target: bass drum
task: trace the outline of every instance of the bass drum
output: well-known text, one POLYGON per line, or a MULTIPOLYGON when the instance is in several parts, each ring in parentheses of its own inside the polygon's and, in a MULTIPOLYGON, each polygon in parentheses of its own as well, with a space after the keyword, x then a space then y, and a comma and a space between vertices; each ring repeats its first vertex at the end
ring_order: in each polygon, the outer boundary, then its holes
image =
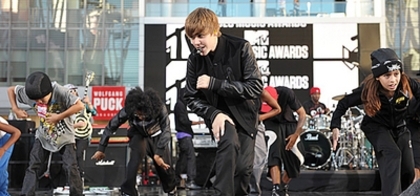
POLYGON ((323 133, 316 130, 311 130, 304 132, 300 137, 302 142, 304 146, 305 151, 304 158, 305 156, 304 167, 305 167, 309 169, 320 169, 326 165, 330 161, 332 153, 332 145, 330 140, 323 133))

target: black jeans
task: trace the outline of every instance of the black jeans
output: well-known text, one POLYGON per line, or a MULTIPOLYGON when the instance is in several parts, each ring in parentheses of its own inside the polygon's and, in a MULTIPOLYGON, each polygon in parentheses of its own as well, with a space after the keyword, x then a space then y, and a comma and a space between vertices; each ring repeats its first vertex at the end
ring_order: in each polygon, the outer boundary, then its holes
POLYGON ((413 155, 414 159, 415 167, 416 168, 420 169, 420 125, 418 122, 412 121, 407 121, 407 125, 406 125, 409 130, 411 134, 411 139, 413 155))
POLYGON ((403 127, 397 130, 390 130, 377 124, 370 124, 361 127, 369 141, 371 142, 374 148, 379 168, 381 183, 381 191, 383 196, 397 196, 411 184, 414 177, 414 164, 413 155, 410 142, 410 133, 406 127, 403 127))
POLYGON ((76 139, 76 152, 78 167, 79 168, 80 176, 83 177, 84 175, 84 166, 85 160, 84 162, 85 153, 89 145, 89 141, 90 142, 88 139, 76 139))
POLYGON ((185 137, 183 138, 178 140, 178 145, 180 150, 178 159, 176 165, 176 173, 177 177, 186 172, 188 177, 188 181, 195 180, 196 174, 196 163, 195 150, 193 144, 192 137, 185 137))
MULTIPOLYGON (((26 171, 24 179, 22 188, 21 195, 34 196, 38 181, 38 177, 43 174, 39 172, 42 163, 47 163, 50 151, 43 149, 41 144, 39 140, 35 139, 33 146, 31 150, 30 155, 29 165, 26 171)), ((77 165, 76 155, 75 144, 67 144, 59 151, 62 155, 63 167, 66 173, 67 179, 70 189, 70 196, 78 196, 83 195, 83 190, 81 178, 79 172, 77 165)))
MULTIPOLYGON (((130 159, 127 165, 126 174, 127 177, 121 186, 121 190, 125 193, 132 196, 138 196, 138 193, 135 187, 136 185, 136 178, 138 169, 142 164, 144 159, 147 155, 152 158, 154 157, 156 147, 155 142, 159 139, 160 135, 152 138, 143 136, 139 134, 131 134, 130 139, 129 146, 131 150, 130 155, 130 159)), ((178 183, 176 179, 174 170, 173 170, 170 157, 170 150, 168 145, 165 150, 164 156, 162 157, 165 162, 171 166, 168 170, 165 170, 159 166, 154 162, 155 167, 159 178, 161 182, 164 192, 169 192, 173 190, 178 183)))
POLYGON ((231 196, 235 195, 240 196, 248 195, 250 191, 249 185, 251 176, 253 171, 254 150, 255 142, 253 138, 246 134, 245 130, 236 127, 226 121, 225 130, 225 134, 223 135, 218 143, 217 152, 215 161, 216 161, 215 167, 216 177, 214 184, 213 183, 215 189, 219 195, 227 196, 231 196))

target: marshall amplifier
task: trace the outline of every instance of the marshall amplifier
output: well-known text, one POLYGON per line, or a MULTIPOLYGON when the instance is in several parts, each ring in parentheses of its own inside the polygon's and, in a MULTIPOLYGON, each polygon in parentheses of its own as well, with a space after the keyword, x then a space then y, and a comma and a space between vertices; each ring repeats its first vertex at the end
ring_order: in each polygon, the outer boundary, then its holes
MULTIPOLYGON (((118 128, 117 131, 110 137, 122 137, 127 136, 127 128, 120 128, 122 127, 118 128)), ((95 127, 93 129, 92 136, 93 138, 98 137, 100 138, 102 135, 104 130, 104 126, 103 128, 95 127)))
POLYGON ((97 150, 98 145, 94 144, 91 144, 86 151, 85 170, 84 179, 85 185, 90 186, 98 186, 119 187, 123 182, 126 176, 126 165, 128 160, 129 154, 129 149, 127 144, 109 144, 105 151, 106 156, 104 160, 98 161, 92 160, 90 159, 97 150))

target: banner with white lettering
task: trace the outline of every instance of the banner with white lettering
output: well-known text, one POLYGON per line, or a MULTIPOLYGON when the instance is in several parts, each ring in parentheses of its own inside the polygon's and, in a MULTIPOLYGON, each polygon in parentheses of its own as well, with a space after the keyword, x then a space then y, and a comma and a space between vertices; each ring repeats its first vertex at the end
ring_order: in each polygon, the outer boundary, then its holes
MULTIPOLYGON (((285 86, 293 89, 300 101, 304 102, 310 98, 309 89, 314 86, 321 88, 321 96, 320 101, 324 103, 330 108, 338 102, 331 97, 350 92, 359 85, 359 71, 358 67, 359 59, 359 51, 364 49, 358 45, 359 28, 357 22, 351 23, 247 23, 242 21, 237 23, 221 23, 221 32, 243 38, 250 42, 258 62, 264 84, 272 86, 285 86)), ((166 103, 169 109, 173 110, 176 101, 179 88, 184 87, 187 62, 188 57, 191 52, 190 42, 185 35, 183 24, 176 24, 145 24, 150 29, 145 35, 146 40, 153 39, 156 34, 152 31, 162 31, 162 27, 166 25, 166 47, 159 49, 154 45, 145 45, 145 50, 150 52, 165 51, 167 55, 166 74, 165 80, 166 84, 166 103)), ((145 63, 145 67, 150 66, 150 70, 157 69, 154 62, 145 63)), ((373 29, 380 25, 372 25, 373 29)), ((150 72, 145 75, 154 73, 150 72)))
POLYGON ((94 106, 97 110, 97 116, 94 116, 94 120, 109 120, 115 115, 123 108, 125 99, 125 95, 126 95, 124 86, 92 86, 92 102, 94 106))
POLYGON ((250 42, 257 60, 258 65, 262 74, 262 78, 265 86, 286 86, 294 90, 297 97, 303 101, 307 96, 309 88, 313 86, 313 47, 312 24, 291 23, 284 25, 278 23, 268 24, 245 24, 222 24, 221 29, 222 32, 228 34, 244 38, 250 42))

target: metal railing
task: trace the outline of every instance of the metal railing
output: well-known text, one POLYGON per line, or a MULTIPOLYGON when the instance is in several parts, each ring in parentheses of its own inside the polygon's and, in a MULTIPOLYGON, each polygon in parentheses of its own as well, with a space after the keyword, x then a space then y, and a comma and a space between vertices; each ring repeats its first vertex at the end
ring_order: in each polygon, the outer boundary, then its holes
POLYGON ((217 0, 210 0, 198 2, 190 1, 189 3, 169 2, 146 2, 145 9, 145 17, 186 17, 190 12, 199 7, 205 7, 211 9, 220 17, 298 17, 302 16, 311 17, 365 17, 380 16, 380 13, 382 5, 381 1, 369 0, 357 0, 340 2, 336 2, 333 0, 322 0, 312 1, 308 0, 304 1, 302 0, 295 4, 294 1, 287 1, 276 0, 278 1, 267 0, 264 2, 251 2, 248 0, 226 0, 225 3, 221 3, 217 0))

